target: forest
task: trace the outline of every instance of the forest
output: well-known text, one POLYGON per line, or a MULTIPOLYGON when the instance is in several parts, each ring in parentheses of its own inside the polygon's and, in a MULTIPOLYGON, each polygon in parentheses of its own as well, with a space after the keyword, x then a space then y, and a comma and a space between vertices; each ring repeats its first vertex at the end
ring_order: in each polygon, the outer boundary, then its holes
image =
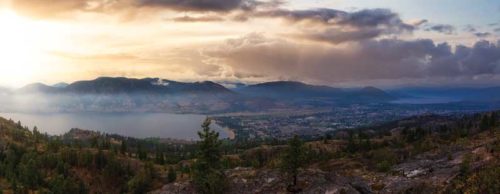
POLYGON ((61 136, 51 136, 40 132, 36 127, 29 129, 20 122, 0 118, 0 193, 208 193, 313 193, 335 189, 336 193, 410 193, 500 193, 500 168, 499 157, 500 149, 499 112, 486 112, 478 114, 455 116, 423 115, 373 126, 347 130, 340 130, 327 133, 321 138, 312 139, 296 136, 288 140, 269 139, 251 140, 238 139, 234 140, 219 139, 219 134, 210 128, 210 118, 203 124, 199 132, 200 142, 167 142, 154 138, 140 139, 77 129, 73 129, 61 136), (427 161, 437 161, 419 169, 411 169, 412 163, 425 163, 427 161), (273 180, 260 188, 257 184, 264 180, 273 180), (334 178, 327 178, 318 186, 318 176, 334 178), (344 179, 357 182, 348 184, 341 183, 344 179), (396 187, 403 182, 410 186, 402 188, 396 187), (447 176, 446 181, 441 181, 443 176, 447 176))

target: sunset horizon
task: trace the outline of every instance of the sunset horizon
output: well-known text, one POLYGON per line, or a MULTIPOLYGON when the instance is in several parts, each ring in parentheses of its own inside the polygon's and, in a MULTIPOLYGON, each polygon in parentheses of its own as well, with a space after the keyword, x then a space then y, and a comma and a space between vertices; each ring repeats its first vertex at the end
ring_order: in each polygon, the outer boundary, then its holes
POLYGON ((0 39, 3 43, 0 47, 3 56, 0 60, 0 86, 18 87, 35 82, 51 84, 89 79, 105 76, 138 78, 155 77, 183 81, 204 81, 253 83, 280 80, 291 80, 331 86, 350 86, 437 85, 455 86, 466 85, 495 85, 499 80, 499 34, 500 3, 485 0, 479 1, 469 10, 466 1, 433 3, 427 2, 418 3, 412 2, 394 3, 389 0, 374 4, 369 1, 347 1, 339 0, 309 3, 305 1, 265 1, 243 0, 174 3, 175 1, 134 0, 112 1, 90 0, 52 1, 51 7, 25 0, 3 0, 0 6, 0 24, 3 28, 0 39), (436 6, 444 10, 440 13, 435 11, 436 6))

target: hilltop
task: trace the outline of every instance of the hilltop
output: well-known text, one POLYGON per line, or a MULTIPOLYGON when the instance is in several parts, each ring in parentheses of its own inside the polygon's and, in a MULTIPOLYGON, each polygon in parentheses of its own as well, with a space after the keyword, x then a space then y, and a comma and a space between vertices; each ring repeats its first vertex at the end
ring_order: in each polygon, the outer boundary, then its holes
MULTIPOLYGON (((321 139, 305 139, 305 164, 299 172, 298 184, 304 193, 460 193, 464 192, 481 193, 499 193, 500 147, 499 112, 487 112, 479 114, 456 116, 423 115, 354 130, 341 130, 328 133, 321 139)), ((142 193, 149 191, 156 193, 194 193, 195 189, 190 181, 192 164, 196 157, 197 145, 177 142, 167 142, 156 139, 139 139, 78 129, 74 129, 62 136, 51 136, 42 134, 36 129, 30 130, 22 126, 23 123, 0 119, 0 186, 4 192, 17 191, 52 191, 58 193, 142 193)), ((287 148, 285 140, 268 139, 270 140, 238 141, 224 140, 220 148, 224 155, 222 161, 228 183, 227 193, 286 193, 288 180, 279 167, 282 153, 287 148)))

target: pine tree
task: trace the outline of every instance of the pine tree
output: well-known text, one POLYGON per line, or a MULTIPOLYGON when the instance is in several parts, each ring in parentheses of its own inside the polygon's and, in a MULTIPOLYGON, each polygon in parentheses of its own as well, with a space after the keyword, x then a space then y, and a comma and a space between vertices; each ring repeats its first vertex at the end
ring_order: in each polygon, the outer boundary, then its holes
POLYGON ((288 143, 288 147, 283 156, 281 164, 281 169, 292 179, 292 183, 288 186, 288 190, 291 192, 298 192, 301 190, 297 188, 297 180, 299 169, 300 168, 304 165, 305 157, 304 158, 305 153, 304 146, 303 148, 303 143, 298 136, 294 136, 288 143))
POLYGON ((160 146, 157 146, 156 148, 155 159, 156 163, 162 165, 165 163, 163 151, 161 150, 160 146))
POLYGON ((176 171, 171 167, 169 167, 168 172, 168 176, 167 174, 168 182, 170 183, 175 181, 177 177, 176 171))
POLYGON ((121 154, 126 154, 128 150, 127 142, 125 141, 128 141, 124 139, 124 141, 123 139, 121 143, 120 150, 121 154))
POLYGON ((497 117, 497 116, 496 112, 493 112, 490 117, 490 125, 492 128, 496 127, 497 117))
POLYGON ((142 144, 140 142, 137 146, 137 155, 140 160, 146 160, 148 157, 147 153, 144 149, 142 144))
POLYGON ((488 129, 488 128, 490 124, 489 118, 487 116, 483 116, 480 122, 480 129, 483 131, 487 129, 488 129))
POLYGON ((357 151, 357 146, 354 140, 354 136, 353 132, 349 132, 348 143, 346 148, 348 152, 353 153, 357 151))
POLYGON ((221 151, 221 142, 218 138, 220 134, 210 129, 211 119, 206 119, 202 126, 202 131, 197 132, 201 140, 198 143, 198 149, 197 158, 193 166, 193 175, 192 179, 199 192, 205 194, 216 194, 223 193, 226 185, 221 160, 222 156, 221 151))

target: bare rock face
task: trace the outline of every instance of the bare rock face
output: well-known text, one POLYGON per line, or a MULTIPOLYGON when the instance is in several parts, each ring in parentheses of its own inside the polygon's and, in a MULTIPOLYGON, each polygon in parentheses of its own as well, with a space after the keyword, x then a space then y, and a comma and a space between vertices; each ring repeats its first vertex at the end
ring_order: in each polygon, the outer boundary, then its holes
MULTIPOLYGON (((383 194, 410 193, 443 193, 453 180, 460 175, 461 167, 465 157, 470 157, 469 170, 474 171, 494 162, 498 162, 498 156, 487 147, 489 142, 485 141, 470 146, 458 148, 449 147, 438 150, 423 153, 410 158, 392 167, 391 171, 386 173, 375 172, 363 166, 339 167, 339 165, 333 165, 338 171, 324 171, 314 166, 300 171, 297 188, 302 190, 298 193, 309 194, 364 194, 379 193, 383 194)), ((246 194, 291 193, 286 190, 291 180, 277 169, 267 169, 243 168, 239 167, 225 171, 229 184, 227 193, 246 194)), ((192 185, 188 182, 176 182, 165 186, 159 190, 152 193, 158 194, 163 193, 167 194, 174 193, 196 193, 192 185)), ((338 160, 331 160, 328 164, 339 163, 347 163, 350 161, 338 160)))
POLYGON ((168 184, 163 186, 161 189, 151 192, 151 194, 171 194, 192 193, 190 194, 196 193, 196 191, 194 187, 188 182, 176 182, 174 183, 168 184))
MULTIPOLYGON (((227 192, 236 194, 245 193, 265 194, 270 193, 289 193, 286 189, 289 183, 288 178, 283 176, 282 173, 277 170, 258 170, 251 168, 236 168, 227 171, 226 173, 230 183, 227 192)), ((300 172, 298 183, 298 188, 301 188, 301 193, 308 194, 316 194, 320 193, 337 194, 343 193, 352 194, 368 194, 373 193, 368 183, 359 177, 348 177, 340 176, 334 173, 329 173, 314 169, 308 169, 300 172)), ((151 193, 158 194, 189 193, 195 193, 194 187, 188 182, 181 183, 174 183, 166 185, 161 189, 151 193)))

